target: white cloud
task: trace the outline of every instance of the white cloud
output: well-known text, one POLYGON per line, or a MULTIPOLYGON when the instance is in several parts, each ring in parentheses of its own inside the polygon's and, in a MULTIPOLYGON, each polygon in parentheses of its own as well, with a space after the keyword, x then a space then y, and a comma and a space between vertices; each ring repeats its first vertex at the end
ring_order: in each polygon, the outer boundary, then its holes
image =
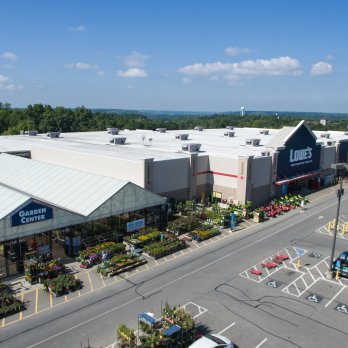
POLYGON ((70 27, 69 30, 73 32, 83 32, 87 30, 87 29, 84 25, 80 25, 75 27, 70 27))
POLYGON ((17 55, 11 52, 5 52, 0 56, 4 59, 12 61, 16 61, 17 59, 17 55))
POLYGON ((312 65, 311 71, 311 75, 315 76, 322 75, 327 75, 331 73, 332 73, 332 65, 328 63, 324 62, 319 62, 317 63, 312 65))
POLYGON ((225 49, 225 53, 228 55, 233 56, 244 54, 246 54, 250 53, 250 49, 246 47, 245 48, 233 47, 229 47, 225 49))
POLYGON ((9 78, 5 76, 0 74, 0 89, 9 90, 22 90, 24 86, 18 85, 13 84, 11 80, 9 78))
POLYGON ((11 69, 15 68, 15 66, 11 64, 4 64, 3 67, 5 69, 11 69))
POLYGON ((325 55, 325 59, 328 60, 333 60, 334 58, 334 56, 330 54, 326 54, 328 55, 325 55))
POLYGON ((136 68, 129 68, 128 70, 124 71, 119 70, 117 73, 118 76, 123 77, 143 77, 147 77, 148 75, 146 71, 142 69, 136 68))
POLYGON ((287 56, 268 59, 247 60, 236 63, 224 63, 220 62, 208 63, 197 63, 183 67, 178 69, 179 72, 191 77, 196 76, 210 77, 213 75, 222 74, 223 77, 228 80, 236 80, 242 78, 249 78, 261 76, 274 76, 287 75, 298 76, 303 74, 300 64, 298 60, 287 56))
POLYGON ((145 63, 145 61, 149 59, 149 56, 145 54, 142 54, 138 52, 133 52, 133 53, 125 58, 124 62, 126 66, 131 68, 138 67, 143 67, 145 63))
POLYGON ((183 77, 182 80, 182 82, 186 84, 190 84, 192 81, 192 79, 187 77, 183 77))
POLYGON ((73 63, 65 64, 65 68, 69 69, 84 70, 94 70, 98 69, 98 65, 96 65, 85 63, 77 62, 79 63, 73 63))
POLYGON ((101 70, 98 70, 97 73, 98 76, 104 76, 105 74, 105 72, 101 70))

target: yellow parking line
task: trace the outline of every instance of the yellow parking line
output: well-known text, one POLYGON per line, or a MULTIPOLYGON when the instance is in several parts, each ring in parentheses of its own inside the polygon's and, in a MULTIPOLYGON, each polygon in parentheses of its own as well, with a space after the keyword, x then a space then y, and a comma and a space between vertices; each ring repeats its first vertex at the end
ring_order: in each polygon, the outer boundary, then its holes
POLYGON ((149 268, 149 267, 146 263, 145 265, 148 270, 149 268))
POLYGON ((173 258, 174 258, 178 257, 174 254, 172 254, 173 258))
POLYGON ((92 292, 94 290, 90 276, 89 272, 90 274, 89 270, 88 272, 86 272, 88 277, 91 289, 92 292))
POLYGON ((3 318, 2 321, 2 327, 4 327, 5 323, 5 318, 3 318))
POLYGON ((105 287, 105 283, 103 277, 104 276, 100 273, 99 273, 101 280, 103 284, 103 287, 105 287))
POLYGON ((157 260, 156 259, 154 260, 157 265, 159 264, 157 260))
POLYGON ((36 298, 35 309, 35 313, 39 312, 38 311, 38 290, 40 289, 36 289, 36 298))
POLYGON ((53 303, 53 297, 52 293, 49 293, 50 297, 50 307, 52 307, 53 303))
MULTIPOLYGON (((22 293, 21 296, 21 301, 23 304, 24 300, 24 293, 22 293)), ((21 320, 23 316, 23 311, 20 312, 19 320, 21 320)))
POLYGON ((64 297, 64 298, 65 303, 68 299, 66 294, 64 297))
POLYGON ((162 258, 166 261, 164 262, 168 262, 168 259, 165 257, 162 258))

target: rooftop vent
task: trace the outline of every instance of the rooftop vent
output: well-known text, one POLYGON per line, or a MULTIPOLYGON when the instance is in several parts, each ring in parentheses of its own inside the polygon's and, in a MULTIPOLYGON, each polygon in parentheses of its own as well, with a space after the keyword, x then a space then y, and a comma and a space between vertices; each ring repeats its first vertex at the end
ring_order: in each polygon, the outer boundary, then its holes
POLYGON ((269 135, 269 130, 260 130, 260 134, 269 135))
POLYGON ((195 128, 194 126, 194 130, 199 131, 203 131, 203 127, 199 126, 196 126, 195 128))
POLYGON ((165 128, 156 128, 156 131, 162 133, 164 133, 168 130, 165 128))
POLYGON ((108 134, 114 135, 118 135, 119 133, 119 129, 117 128, 107 128, 108 134))
POLYGON ((226 129, 231 130, 235 129, 234 128, 234 126, 226 126, 226 129))
POLYGON ((246 139, 246 145, 257 146, 261 145, 260 144, 260 139, 256 139, 252 138, 254 139, 246 139))
POLYGON ((199 152, 201 145, 201 144, 192 143, 190 144, 183 144, 182 147, 182 151, 185 152, 193 153, 195 152, 199 152))
POLYGON ((28 130, 30 131, 25 131, 24 134, 30 136, 35 136, 39 133, 38 132, 37 130, 28 130))
POLYGON ((176 134, 175 137, 175 139, 184 140, 188 140, 189 134, 176 134))
POLYGON ((60 134, 60 132, 48 132, 47 135, 47 137, 52 138, 59 138, 60 134))
POLYGON ((125 144, 126 140, 126 137, 112 137, 114 138, 110 139, 110 143, 113 144, 121 145, 125 144))
POLYGON ((322 138, 326 138, 326 139, 330 138, 330 133, 321 133, 320 136, 322 138))
POLYGON ((235 133, 234 131, 226 131, 228 132, 224 132, 224 136, 230 137, 234 137, 235 133))
POLYGON ((263 156, 270 156, 270 151, 262 151, 261 154, 263 156))

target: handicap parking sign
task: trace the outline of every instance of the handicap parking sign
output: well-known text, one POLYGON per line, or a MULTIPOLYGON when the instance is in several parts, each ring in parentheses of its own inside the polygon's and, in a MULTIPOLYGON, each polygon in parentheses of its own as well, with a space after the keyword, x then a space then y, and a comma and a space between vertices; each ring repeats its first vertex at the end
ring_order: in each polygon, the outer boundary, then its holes
POLYGON ((323 298, 320 296, 313 293, 309 294, 306 298, 308 300, 315 303, 319 303, 321 302, 323 298))
POLYGON ((340 303, 334 308, 337 310, 337 311, 344 314, 348 314, 348 306, 344 304, 340 303))

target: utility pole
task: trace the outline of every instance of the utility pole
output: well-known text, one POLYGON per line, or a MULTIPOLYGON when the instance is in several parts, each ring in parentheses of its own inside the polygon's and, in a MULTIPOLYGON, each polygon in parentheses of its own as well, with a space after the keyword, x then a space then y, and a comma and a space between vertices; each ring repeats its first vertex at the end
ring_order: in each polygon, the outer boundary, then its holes
POLYGON ((331 279, 334 277, 333 272, 333 262, 335 250, 336 241, 338 225, 339 214, 340 210, 341 198, 342 197, 344 193, 343 184, 344 177, 346 176, 347 169, 347 165, 343 163, 337 163, 339 164, 335 164, 331 165, 331 168, 336 169, 336 175, 340 176, 340 183, 339 188, 337 191, 338 202, 337 206, 336 217, 334 225, 334 230, 332 246, 331 250, 331 254, 329 262, 329 269, 328 269, 326 274, 326 278, 331 279))

